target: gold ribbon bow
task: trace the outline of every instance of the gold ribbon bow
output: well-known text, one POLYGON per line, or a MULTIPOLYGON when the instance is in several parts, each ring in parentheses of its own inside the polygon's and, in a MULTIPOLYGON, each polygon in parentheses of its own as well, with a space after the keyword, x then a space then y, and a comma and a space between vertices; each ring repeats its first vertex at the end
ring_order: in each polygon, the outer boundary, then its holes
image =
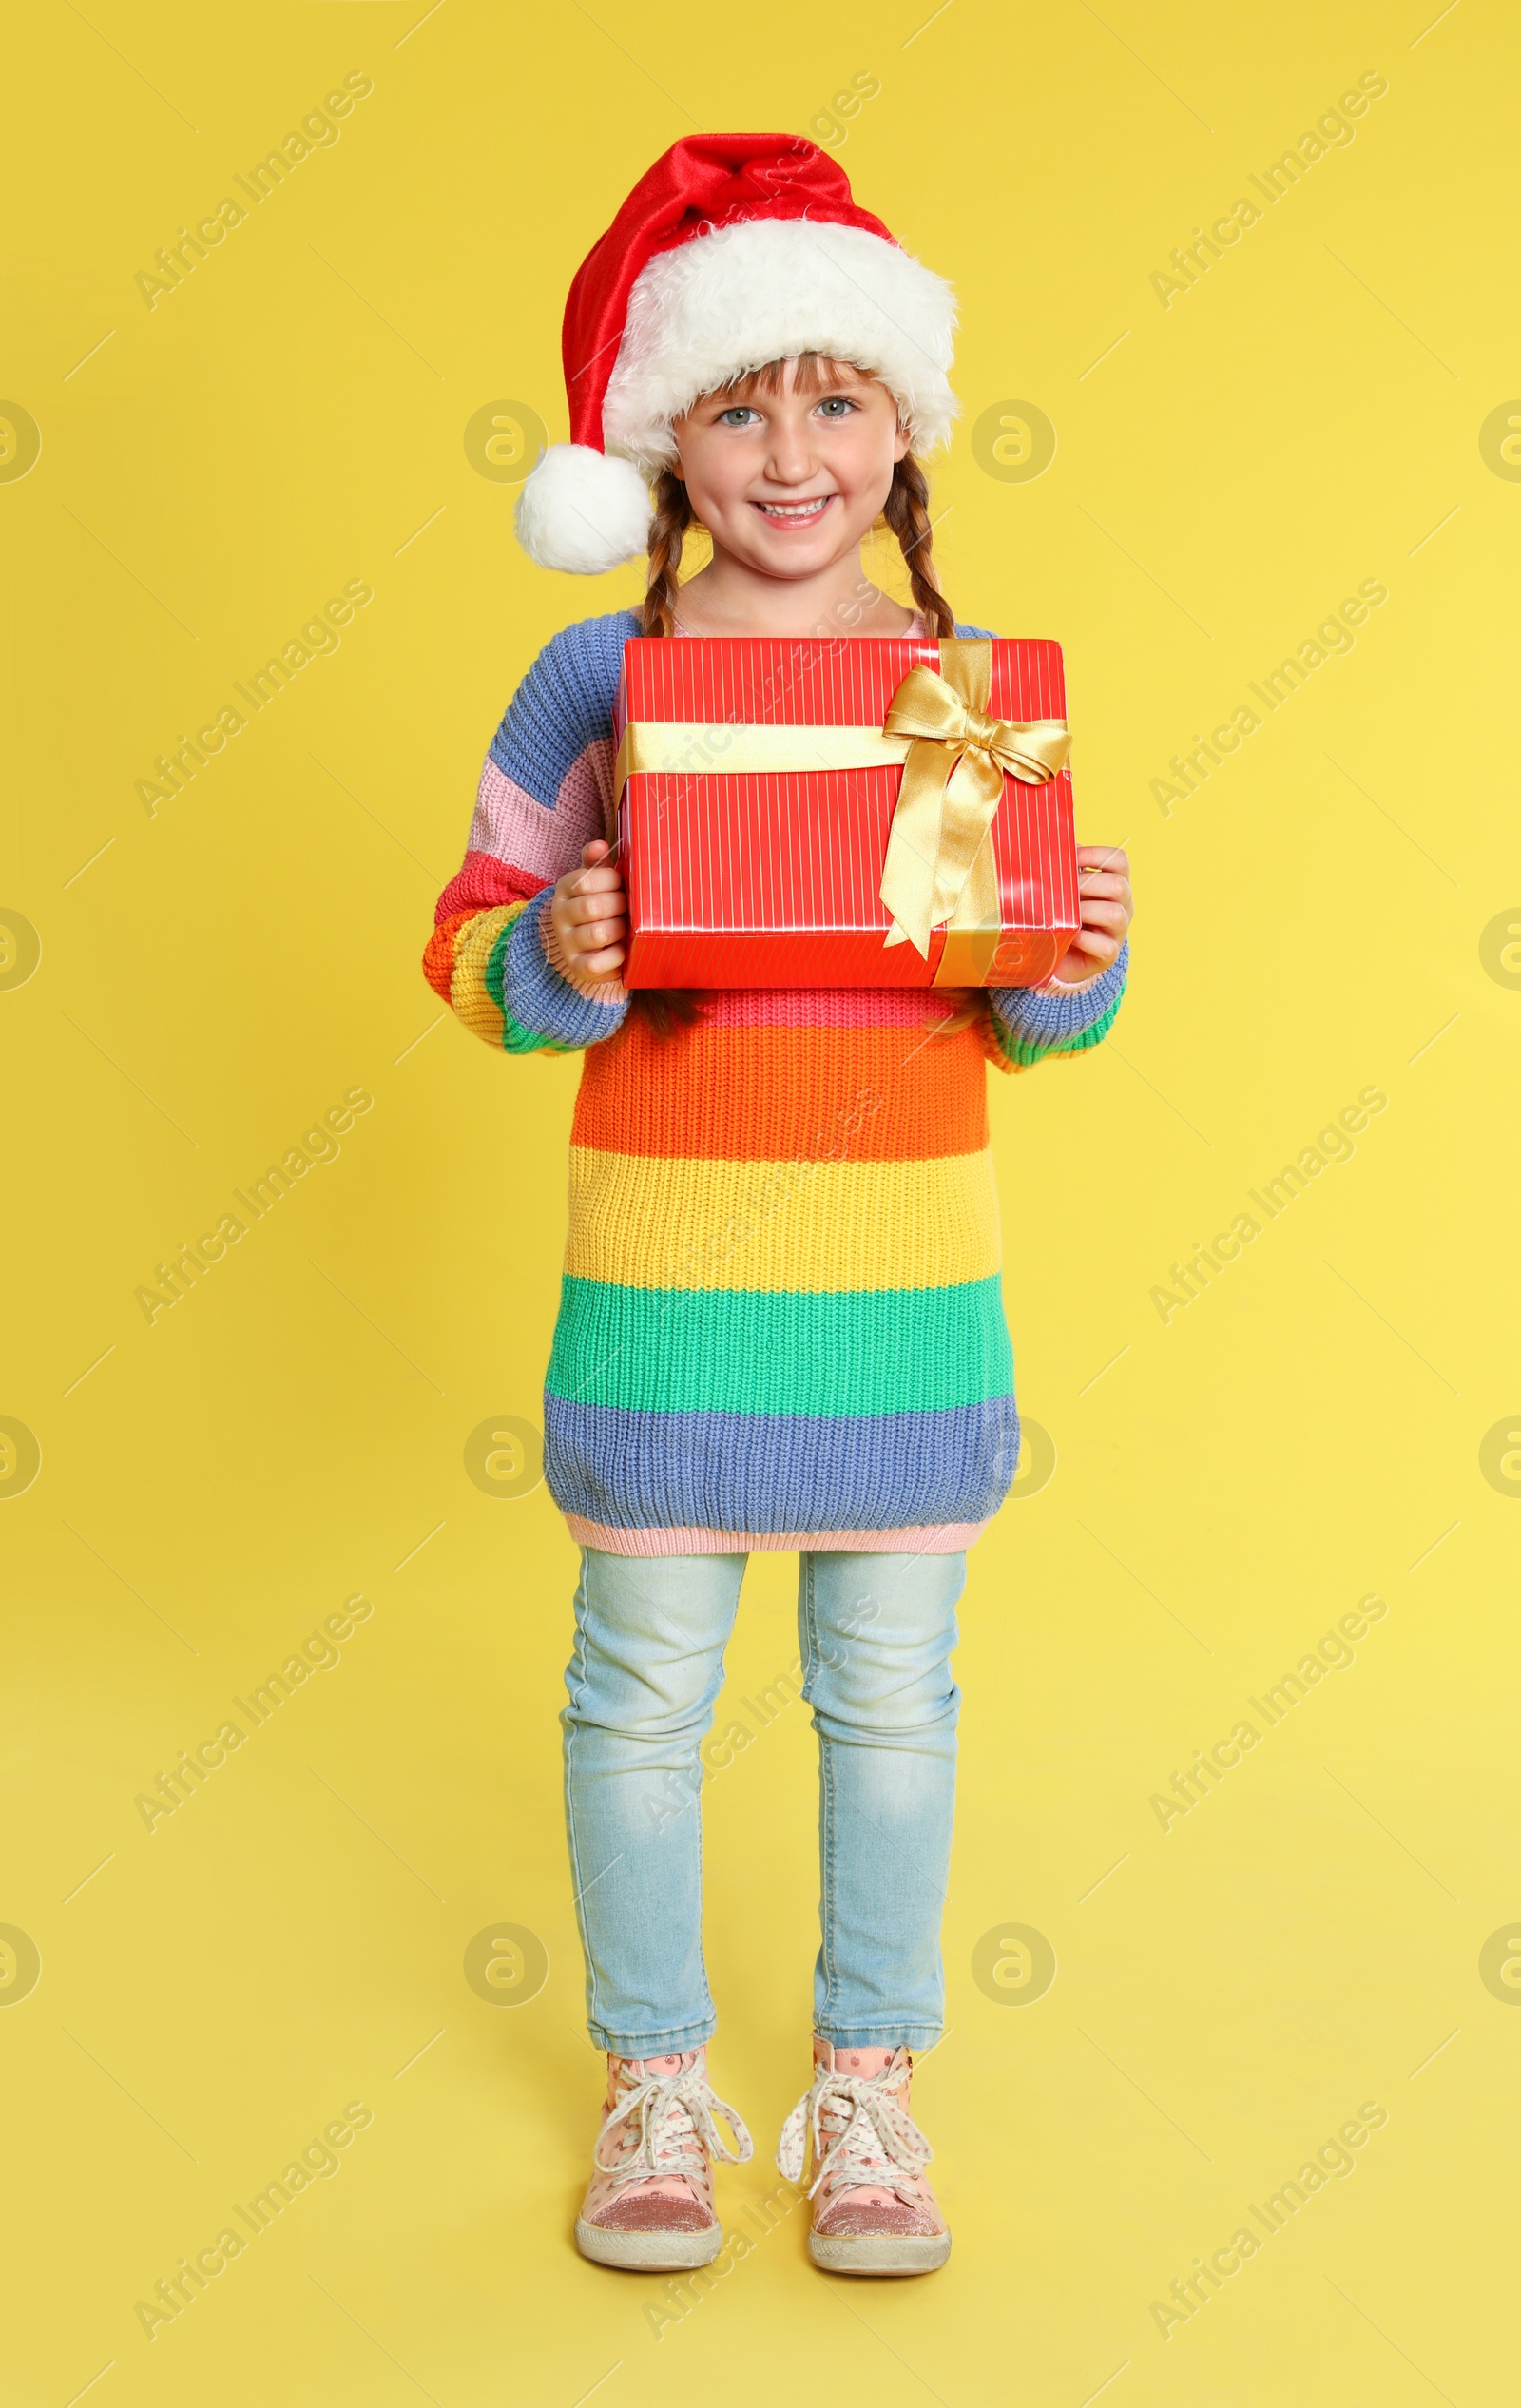
POLYGON ((1068 760, 1071 740, 1065 720, 1012 723, 987 716, 992 676, 992 645, 989 639, 942 639, 940 673, 919 665, 896 687, 884 722, 885 735, 910 741, 878 893, 895 918, 886 945, 909 941, 927 959, 932 928, 944 922, 952 929, 997 934, 1002 919, 991 829, 1008 773, 1029 783, 1045 782, 1057 775, 1068 760))

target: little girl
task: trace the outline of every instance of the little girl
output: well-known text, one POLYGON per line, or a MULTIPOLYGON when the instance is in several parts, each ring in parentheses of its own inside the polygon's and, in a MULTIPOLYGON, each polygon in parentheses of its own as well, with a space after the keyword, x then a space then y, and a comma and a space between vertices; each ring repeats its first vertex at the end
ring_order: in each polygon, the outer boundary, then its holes
POLYGON ((987 1124, 986 1063, 1008 1071, 1094 1046, 1112 1023, 1126 980, 1130 897, 1123 853, 1081 847, 1082 932, 1038 990, 838 989, 629 995, 619 980, 626 928, 622 871, 612 856, 613 698, 629 636, 965 637, 935 584, 922 453, 950 430, 953 294, 855 202, 838 164, 807 142, 740 134, 683 139, 645 176, 577 275, 565 315, 564 354, 574 442, 549 451, 524 486, 517 529, 545 567, 599 574, 647 549, 645 607, 579 622, 552 639, 521 684, 488 755, 464 866, 440 898, 426 974, 472 1031, 507 1053, 585 1051, 571 1142, 569 1243, 545 1400, 547 1481, 582 1552, 564 1724, 567 1816, 592 2040, 609 2057, 605 2111, 575 2240, 589 2259, 646 2270, 703 2265, 722 2246, 711 2168, 751 2156, 744 2124, 709 2088, 705 2048, 716 2022, 701 1948, 700 1765, 750 1549, 799 1551, 799 1648, 820 1756, 821 1944, 816 1964, 812 2085, 783 2128, 778 2165, 811 2186, 813 2262, 831 2270, 902 2276, 943 2264, 951 2237, 924 2170, 932 2150, 908 2110, 911 2063, 942 2031, 939 1928, 951 1840, 958 1692, 950 1670, 967 1549, 1006 1494, 1019 1454, 987 1124), (882 519, 902 546, 914 612, 861 579, 860 540, 882 519), (683 533, 701 524, 712 564, 679 586, 683 533))

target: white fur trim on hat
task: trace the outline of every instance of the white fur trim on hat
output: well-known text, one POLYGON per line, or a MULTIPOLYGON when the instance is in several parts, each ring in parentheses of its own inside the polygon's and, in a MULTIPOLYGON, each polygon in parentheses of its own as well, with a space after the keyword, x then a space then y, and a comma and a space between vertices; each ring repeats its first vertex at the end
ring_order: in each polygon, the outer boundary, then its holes
POLYGON ((717 229, 652 258, 632 287, 624 334, 604 406, 603 440, 650 473, 676 461, 669 427, 698 397, 756 368, 809 350, 845 360, 879 376, 895 396, 915 451, 928 452, 947 436, 958 408, 948 380, 955 318, 954 293, 945 280, 890 241, 862 228, 809 220, 758 219, 717 229))
POLYGON ((645 474, 627 459, 608 456, 586 445, 568 444, 548 448, 523 486, 515 510, 516 531, 525 550, 541 567, 581 574, 603 574, 645 550, 651 500, 645 474))

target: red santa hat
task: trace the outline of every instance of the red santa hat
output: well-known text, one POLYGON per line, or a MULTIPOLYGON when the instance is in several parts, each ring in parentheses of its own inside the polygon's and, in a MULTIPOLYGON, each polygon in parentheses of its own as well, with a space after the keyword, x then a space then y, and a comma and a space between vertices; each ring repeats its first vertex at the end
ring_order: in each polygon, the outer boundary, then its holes
POLYGON ((779 134, 689 136, 677 142, 640 181, 577 273, 567 302, 562 345, 572 440, 548 449, 525 483, 515 516, 520 542, 542 567, 599 575, 646 549, 651 477, 676 461, 671 424, 702 395, 772 361, 811 351, 847 360, 880 378, 893 394, 915 452, 928 452, 946 436, 958 408, 949 383, 956 309, 951 286, 901 248, 881 221, 857 205, 838 162, 810 142, 779 134))

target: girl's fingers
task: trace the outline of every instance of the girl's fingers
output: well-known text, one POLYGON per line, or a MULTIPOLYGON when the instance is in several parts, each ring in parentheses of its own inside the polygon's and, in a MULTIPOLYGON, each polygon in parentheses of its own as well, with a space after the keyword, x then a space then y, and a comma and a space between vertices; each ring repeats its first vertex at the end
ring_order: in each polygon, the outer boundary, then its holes
POLYGON ((579 955, 576 960, 576 968, 581 974, 596 977, 609 974, 623 964, 626 950, 622 944, 615 944, 591 954, 579 955))
POLYGON ((561 882, 558 891, 566 897, 587 894, 609 892, 622 886, 622 873, 616 865, 593 865, 568 874, 561 882))
POLYGON ((1107 930, 1122 936, 1128 923, 1128 913, 1123 903, 1098 898, 1091 898, 1085 895, 1081 902, 1081 919, 1084 926, 1107 930))
POLYGON ((570 943, 584 948, 598 941, 607 942, 626 934, 626 914, 620 900, 610 907, 592 904, 568 906, 562 923, 562 936, 570 943), (598 932, 607 932, 599 937, 598 932))
POLYGON ((620 911, 606 911, 568 917, 558 923, 561 941, 573 948, 584 949, 600 941, 604 942, 622 937, 626 932, 626 915, 620 911))
POLYGON ((626 920, 619 918, 588 923, 563 934, 561 940, 567 954, 579 957, 606 946, 623 942, 627 933, 626 920))
POLYGON ((1081 845, 1076 848, 1080 870, 1095 868, 1127 877, 1129 866, 1127 854, 1120 847, 1105 845, 1081 845))
POLYGON ((561 920, 620 920, 628 906, 624 903, 624 890, 615 882, 609 886, 600 886, 589 894, 572 894, 561 896, 561 920))
POLYGON ((1116 958, 1120 950, 1120 944, 1114 937, 1102 932, 1085 927, 1079 930, 1072 941, 1075 948, 1091 956, 1098 966, 1107 967, 1116 958))

